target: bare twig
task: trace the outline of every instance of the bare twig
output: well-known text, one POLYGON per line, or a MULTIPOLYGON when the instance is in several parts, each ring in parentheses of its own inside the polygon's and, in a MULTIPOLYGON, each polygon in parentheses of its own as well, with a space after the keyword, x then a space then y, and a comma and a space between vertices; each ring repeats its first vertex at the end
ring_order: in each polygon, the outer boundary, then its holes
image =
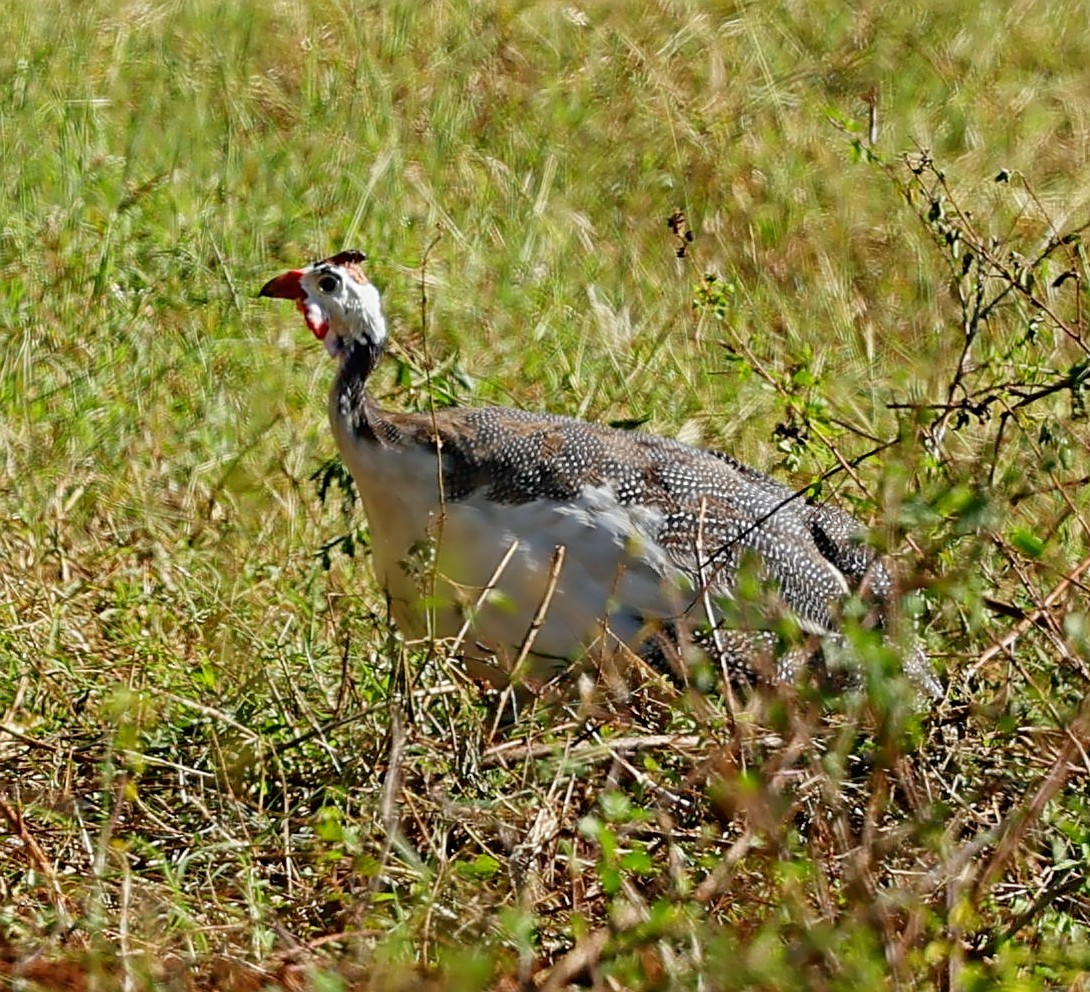
POLYGON ((966 674, 971 677, 1000 653, 1009 650, 1018 639, 1028 630, 1036 625, 1067 592, 1090 568, 1090 556, 1080 562, 1072 571, 1062 578, 1043 600, 1040 607, 1028 614, 1008 632, 983 651, 972 665, 967 669, 966 674))
POLYGON ((495 714, 488 739, 494 739, 503 715, 513 693, 523 674, 523 666, 529 656, 538 635, 544 623, 558 583, 559 577, 566 556, 566 545, 556 545, 541 599, 516 657, 511 666, 510 678, 502 693, 495 714))
POLYGON ((477 615, 484 605, 491 593, 496 587, 503 573, 519 547, 518 539, 512 539, 511 543, 502 557, 485 585, 480 592, 471 611, 468 611, 463 623, 451 645, 450 651, 451 655, 457 655, 477 615))
POLYGON ((69 911, 68 902, 61 888, 54 866, 24 820, 21 811, 4 797, 0 795, 0 813, 22 843, 30 863, 47 880, 54 909, 63 927, 68 928, 71 924, 71 915, 69 911))

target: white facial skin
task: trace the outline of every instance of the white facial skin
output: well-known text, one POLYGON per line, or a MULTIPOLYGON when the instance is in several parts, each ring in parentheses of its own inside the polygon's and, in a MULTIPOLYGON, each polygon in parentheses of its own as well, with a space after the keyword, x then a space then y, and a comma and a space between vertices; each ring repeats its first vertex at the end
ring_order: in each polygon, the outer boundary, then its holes
POLYGON ((320 262, 304 268, 299 277, 299 285, 303 295, 296 302, 308 327, 324 343, 329 354, 334 357, 343 355, 348 341, 357 339, 373 347, 381 347, 386 341, 386 327, 378 291, 372 284, 359 278, 348 268, 326 262, 320 262))
POLYGON ((364 259, 360 252, 343 252, 337 256, 282 274, 269 281, 260 291, 261 296, 293 300, 303 316, 308 328, 323 342, 332 357, 345 355, 350 342, 357 341, 373 351, 381 350, 387 338, 386 325, 377 288, 370 284, 356 264, 364 259))

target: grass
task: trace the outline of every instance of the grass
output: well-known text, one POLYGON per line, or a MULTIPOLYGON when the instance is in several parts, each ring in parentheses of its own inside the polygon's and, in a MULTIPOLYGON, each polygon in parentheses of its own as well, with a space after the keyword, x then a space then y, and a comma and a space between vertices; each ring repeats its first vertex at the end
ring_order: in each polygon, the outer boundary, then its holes
POLYGON ((1090 29, 1081 3, 1046 0, 1014 6, 664 3, 645 10, 610 4, 220 4, 16 4, 0 52, 0 770, 0 973, 16 988, 560 988, 579 979, 607 989, 1082 988, 1090 962, 1087 558, 1086 266, 1078 233, 1090 217, 1090 29), (908 603, 949 690, 935 710, 917 714, 889 676, 890 652, 860 635, 851 650, 871 673, 869 692, 824 700, 812 690, 749 700, 732 723, 720 699, 685 696, 658 682, 537 707, 504 729, 440 645, 405 644, 390 627, 368 568, 364 521, 335 485, 320 499, 318 479, 333 450, 324 408, 331 366, 294 316, 253 297, 266 277, 349 245, 366 249, 397 343, 375 386, 388 404, 504 403, 624 422, 721 448, 853 508, 900 564, 908 603), (666 219, 679 209, 695 237, 683 255, 666 219), (870 141, 868 93, 879 117, 870 141))

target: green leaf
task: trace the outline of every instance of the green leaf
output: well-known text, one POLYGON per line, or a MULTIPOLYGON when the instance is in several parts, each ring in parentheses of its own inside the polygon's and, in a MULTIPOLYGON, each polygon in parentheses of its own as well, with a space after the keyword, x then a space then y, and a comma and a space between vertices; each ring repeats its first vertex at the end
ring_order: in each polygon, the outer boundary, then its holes
POLYGON ((1045 542, 1030 530, 1022 528, 1016 528, 1010 535, 1010 541, 1013 546, 1028 557, 1039 558, 1045 549, 1045 542))
POLYGON ((626 871, 639 875, 648 875, 653 874, 654 866, 650 855, 642 849, 637 849, 624 854, 620 859, 620 867, 626 871))
POLYGON ((481 880, 493 878, 499 871, 502 865, 496 858, 486 853, 482 853, 469 862, 458 862, 457 869, 463 876, 481 880))

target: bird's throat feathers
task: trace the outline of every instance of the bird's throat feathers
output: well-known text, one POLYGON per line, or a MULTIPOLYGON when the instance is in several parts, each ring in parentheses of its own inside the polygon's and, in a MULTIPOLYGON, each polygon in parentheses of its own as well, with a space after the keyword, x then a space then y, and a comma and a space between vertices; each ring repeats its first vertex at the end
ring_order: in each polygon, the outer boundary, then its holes
POLYGON ((370 441, 378 439, 371 421, 373 405, 367 391, 367 383, 374 368, 381 356, 384 347, 355 337, 346 342, 341 358, 341 365, 334 383, 331 412, 334 421, 341 421, 353 436, 370 441))
POLYGON ((349 390, 355 394, 362 391, 384 351, 384 343, 376 343, 360 338, 353 338, 345 341, 338 381, 342 391, 349 390))

